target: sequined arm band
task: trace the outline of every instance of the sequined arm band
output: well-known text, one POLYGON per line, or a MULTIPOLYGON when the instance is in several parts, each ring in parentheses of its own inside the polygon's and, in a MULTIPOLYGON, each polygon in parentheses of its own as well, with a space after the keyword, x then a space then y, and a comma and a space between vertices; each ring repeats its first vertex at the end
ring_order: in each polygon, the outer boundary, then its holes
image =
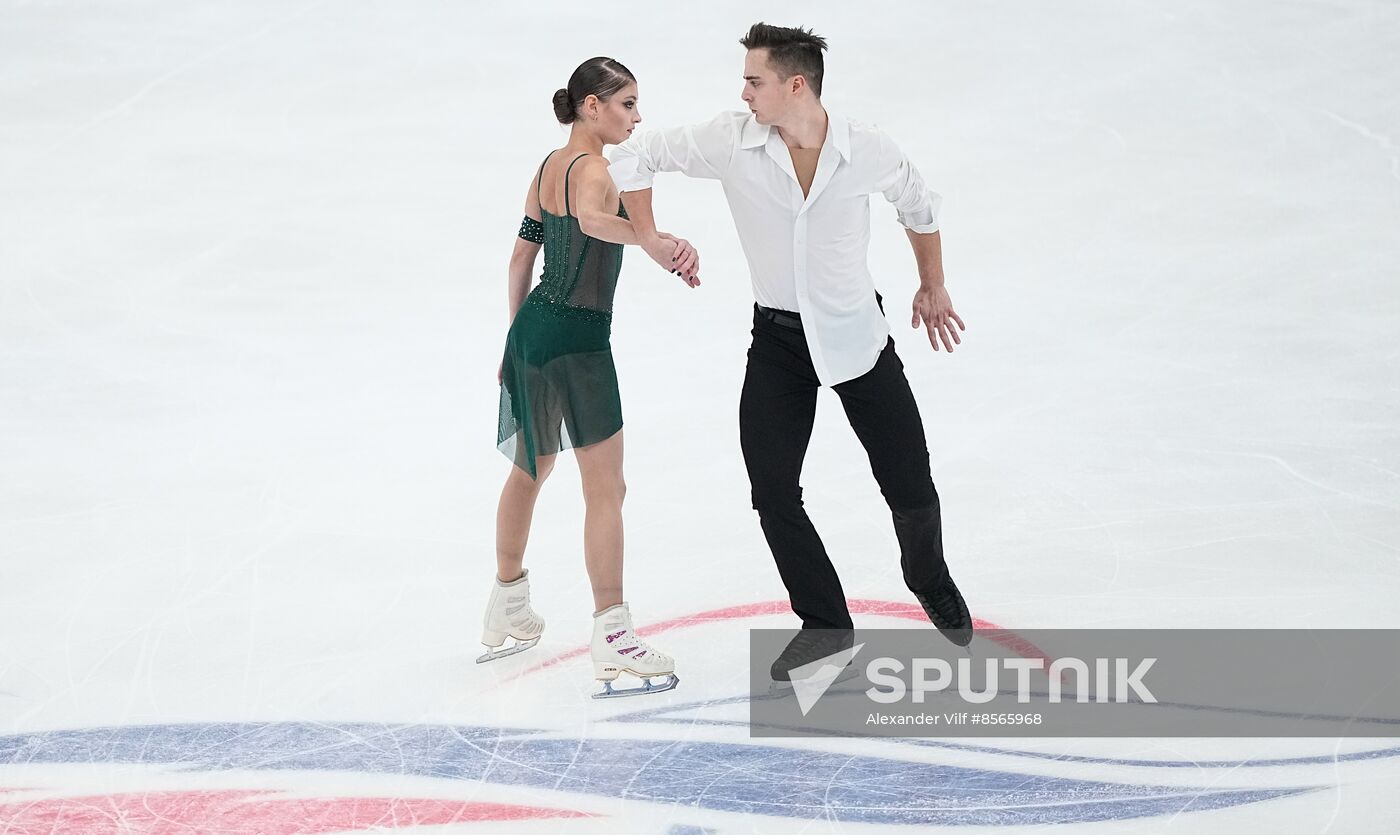
POLYGON ((544 242, 544 228, 542 222, 534 219, 527 215, 523 217, 518 236, 528 241, 540 244, 544 242))

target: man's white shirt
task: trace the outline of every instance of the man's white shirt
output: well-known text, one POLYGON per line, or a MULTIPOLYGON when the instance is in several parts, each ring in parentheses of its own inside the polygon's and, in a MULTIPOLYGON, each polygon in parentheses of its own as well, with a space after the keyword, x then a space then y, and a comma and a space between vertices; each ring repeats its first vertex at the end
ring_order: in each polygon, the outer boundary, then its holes
POLYGON ((754 298, 761 306, 800 312, 815 372, 823 385, 835 385, 870 371, 887 342, 890 329, 878 306, 867 257, 870 236, 869 193, 880 192, 895 206, 900 224, 918 233, 935 233, 941 197, 926 186, 919 172, 889 137, 878 128, 828 111, 828 128, 808 195, 804 198, 790 154, 780 134, 770 126, 759 124, 750 112, 731 111, 700 124, 637 133, 611 151, 609 170, 620 193, 651 188, 655 172, 678 171, 692 177, 721 180, 751 273, 754 298))

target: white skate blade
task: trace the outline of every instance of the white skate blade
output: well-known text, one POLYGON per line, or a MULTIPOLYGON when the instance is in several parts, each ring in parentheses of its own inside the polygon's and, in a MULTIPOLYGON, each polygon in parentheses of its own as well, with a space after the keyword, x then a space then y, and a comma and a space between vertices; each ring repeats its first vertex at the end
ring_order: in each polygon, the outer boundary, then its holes
POLYGON ((475 660, 478 664, 496 660, 522 652, 535 646, 542 636, 537 636, 526 641, 516 641, 515 645, 502 649, 495 649, 488 647, 487 652, 475 660))
POLYGON ((612 681, 602 681, 604 691, 593 694, 592 698, 596 699, 617 698, 664 692, 674 689, 680 680, 673 672, 659 676, 647 677, 640 677, 643 684, 632 688, 614 689, 612 681), (663 679, 658 683, 653 683, 651 678, 658 678, 663 679))
MULTIPOLYGON (((769 698, 783 698, 794 694, 794 689, 790 680, 784 681, 775 679, 771 681, 768 692, 769 698)), ((847 665, 832 681, 829 688, 856 677, 860 673, 855 665, 847 665)), ((839 691, 843 688, 835 688, 839 691)))

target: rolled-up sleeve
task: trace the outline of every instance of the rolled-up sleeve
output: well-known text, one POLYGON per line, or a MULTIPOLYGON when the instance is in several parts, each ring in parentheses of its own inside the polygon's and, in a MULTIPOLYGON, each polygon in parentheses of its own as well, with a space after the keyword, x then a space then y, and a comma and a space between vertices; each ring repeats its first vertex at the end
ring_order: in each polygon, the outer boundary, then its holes
POLYGON ((745 114, 736 111, 723 113, 706 122, 661 130, 640 131, 613 149, 609 156, 609 171, 619 192, 634 191, 651 188, 655 173, 664 171, 679 172, 694 178, 722 179, 731 162, 745 114))
POLYGON ((940 195, 927 187, 919 171, 895 143, 881 131, 879 135, 880 149, 880 168, 877 175, 878 189, 895 208, 899 223, 914 232, 930 234, 939 230, 938 215, 942 199, 940 195))

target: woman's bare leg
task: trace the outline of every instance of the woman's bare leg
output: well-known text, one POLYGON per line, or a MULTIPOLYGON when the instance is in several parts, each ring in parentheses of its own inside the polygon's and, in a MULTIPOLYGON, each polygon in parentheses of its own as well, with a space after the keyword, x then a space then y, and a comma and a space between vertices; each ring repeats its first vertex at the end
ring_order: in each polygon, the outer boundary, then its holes
POLYGON ((521 577, 524 554, 530 529, 533 512, 541 487, 553 468, 557 456, 549 455, 536 458, 537 479, 532 480, 526 472, 513 465, 501 494, 498 506, 496 536, 497 575, 501 582, 510 582, 521 577))
POLYGON ((608 439, 576 450, 586 506, 584 538, 585 560, 595 602, 596 613, 623 601, 623 531, 622 506, 626 490, 623 474, 623 434, 621 430, 608 439))

